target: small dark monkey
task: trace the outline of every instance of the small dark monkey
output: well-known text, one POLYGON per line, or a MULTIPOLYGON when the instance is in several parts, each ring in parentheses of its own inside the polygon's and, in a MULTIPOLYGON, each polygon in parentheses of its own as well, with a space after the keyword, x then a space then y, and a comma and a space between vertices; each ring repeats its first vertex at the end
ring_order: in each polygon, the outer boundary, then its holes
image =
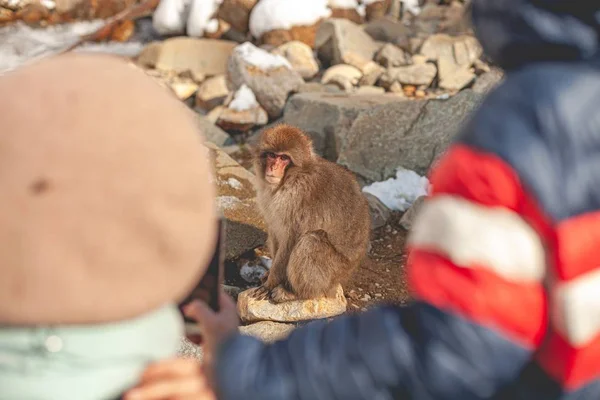
POLYGON ((268 246, 274 260, 267 279, 257 291, 258 298, 269 298, 276 303, 297 299, 307 299, 325 296, 334 296, 337 285, 345 280, 361 263, 366 256, 370 232, 370 218, 368 205, 354 176, 347 170, 314 154, 311 140, 300 130, 289 125, 281 124, 264 131, 259 143, 254 162, 257 177, 258 203, 268 227, 268 246))

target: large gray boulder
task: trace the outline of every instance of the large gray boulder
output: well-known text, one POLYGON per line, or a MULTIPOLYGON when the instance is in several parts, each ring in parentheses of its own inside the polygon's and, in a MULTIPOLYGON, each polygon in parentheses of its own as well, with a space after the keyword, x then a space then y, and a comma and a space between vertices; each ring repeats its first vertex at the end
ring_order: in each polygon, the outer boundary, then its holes
POLYGON ((320 155, 332 161, 336 161, 340 150, 344 145, 348 133, 352 124, 361 111, 368 110, 383 104, 398 103, 403 99, 396 94, 359 94, 312 92, 294 94, 288 101, 284 110, 283 122, 296 126, 305 131, 313 140, 316 152, 320 155))
POLYGON ((470 90, 465 90, 446 100, 405 100, 383 105, 361 112, 355 120, 347 134, 346 140, 340 152, 338 162, 364 178, 373 181, 381 181, 394 175, 397 167, 413 170, 421 175, 425 175, 434 161, 444 152, 464 121, 480 103, 483 96, 470 90))

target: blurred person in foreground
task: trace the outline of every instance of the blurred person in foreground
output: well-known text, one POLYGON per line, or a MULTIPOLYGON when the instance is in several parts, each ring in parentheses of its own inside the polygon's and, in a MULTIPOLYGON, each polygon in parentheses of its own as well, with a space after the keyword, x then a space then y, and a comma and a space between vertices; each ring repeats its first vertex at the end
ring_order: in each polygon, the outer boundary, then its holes
MULTIPOLYGON (((125 391, 139 383, 150 362, 175 357, 184 332, 182 316, 177 306, 203 274, 215 246, 217 220, 209 160, 189 109, 139 69, 111 56, 70 54, 40 61, 0 77, 0 187, 2 203, 0 217, 0 400, 107 400, 121 398, 125 391)), ((178 382, 180 392, 197 389, 197 380, 175 379, 171 370, 170 379, 178 382)), ((188 362, 187 377, 200 368, 188 362)))
POLYGON ((408 274, 415 301, 407 307, 379 307, 360 315, 339 317, 331 322, 316 322, 294 331, 289 338, 270 345, 236 333, 236 316, 231 303, 216 315, 200 304, 192 304, 187 311, 196 317, 204 330, 210 359, 205 367, 218 398, 225 400, 244 399, 437 399, 477 400, 481 399, 600 400, 600 112, 600 2, 593 0, 472 0, 472 11, 477 35, 487 53, 507 72, 506 78, 487 98, 431 173, 432 192, 419 215, 408 241, 408 274))

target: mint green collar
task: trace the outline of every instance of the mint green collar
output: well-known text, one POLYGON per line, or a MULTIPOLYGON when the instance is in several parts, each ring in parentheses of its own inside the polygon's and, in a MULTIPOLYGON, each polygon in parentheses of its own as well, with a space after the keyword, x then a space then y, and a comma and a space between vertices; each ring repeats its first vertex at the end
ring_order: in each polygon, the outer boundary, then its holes
POLYGON ((149 362, 175 356, 183 333, 183 322, 176 305, 169 305, 134 319, 101 325, 25 327, 0 326, 0 400, 103 400, 116 399, 126 390, 137 383, 138 378, 149 362))

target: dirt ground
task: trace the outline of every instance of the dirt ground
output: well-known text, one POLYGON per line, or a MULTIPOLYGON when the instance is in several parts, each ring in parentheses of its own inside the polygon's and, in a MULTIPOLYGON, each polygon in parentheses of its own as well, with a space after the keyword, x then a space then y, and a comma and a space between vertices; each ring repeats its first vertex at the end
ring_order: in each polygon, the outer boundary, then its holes
MULTIPOLYGON (((371 237, 371 248, 367 259, 344 286, 345 295, 348 301, 348 313, 362 311, 376 304, 387 303, 404 304, 409 298, 405 276, 405 261, 404 246, 406 233, 399 223, 402 213, 394 213, 386 225, 373 231, 371 237)), ((252 170, 250 155, 248 151, 243 150, 230 155, 246 169, 252 170)), ((230 276, 226 283, 244 288, 252 286, 239 278, 230 276)))

